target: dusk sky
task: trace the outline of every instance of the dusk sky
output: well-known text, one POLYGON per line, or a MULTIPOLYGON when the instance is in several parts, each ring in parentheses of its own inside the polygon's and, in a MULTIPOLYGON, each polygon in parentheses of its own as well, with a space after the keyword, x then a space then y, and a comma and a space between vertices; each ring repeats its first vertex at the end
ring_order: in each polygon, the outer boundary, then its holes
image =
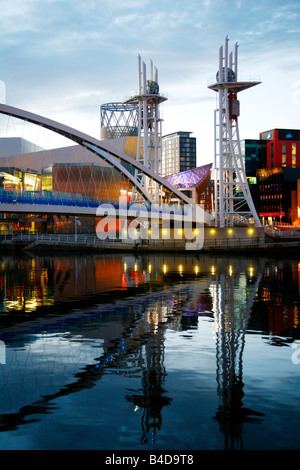
POLYGON ((214 79, 218 66, 218 49, 224 43, 226 35, 230 36, 229 49, 233 50, 235 42, 239 41, 239 77, 261 79, 261 85, 239 93, 241 113, 239 122, 241 138, 259 138, 260 132, 274 128, 300 128, 300 0, 249 1, 239 0, 127 0, 13 0, 0 0, 0 55, 1 59, 0 78, 6 85, 6 103, 59 121, 99 138, 100 134, 100 104, 123 101, 138 89, 137 54, 141 55, 148 68, 150 58, 158 69, 160 90, 166 94, 169 100, 162 105, 163 134, 179 131, 190 131, 197 139, 198 166, 213 161, 214 110, 216 106, 216 93, 207 88, 208 82, 214 79))

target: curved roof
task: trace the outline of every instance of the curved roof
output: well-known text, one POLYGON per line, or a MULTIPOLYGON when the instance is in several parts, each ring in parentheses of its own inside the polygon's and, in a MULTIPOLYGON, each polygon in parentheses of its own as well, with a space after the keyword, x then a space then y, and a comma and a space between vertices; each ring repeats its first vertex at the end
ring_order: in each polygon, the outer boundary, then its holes
POLYGON ((213 164, 208 164, 203 166, 202 166, 181 172, 165 177, 166 180, 175 187, 179 189, 186 189, 196 187, 200 185, 206 178, 210 173, 213 164))

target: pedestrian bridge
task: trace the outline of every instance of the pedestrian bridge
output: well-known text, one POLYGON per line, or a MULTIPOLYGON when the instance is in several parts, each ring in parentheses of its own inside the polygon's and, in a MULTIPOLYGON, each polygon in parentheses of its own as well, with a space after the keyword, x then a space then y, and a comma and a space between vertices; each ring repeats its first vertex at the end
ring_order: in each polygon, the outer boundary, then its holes
MULTIPOLYGON (((144 207, 155 202, 152 197, 134 175, 138 172, 144 174, 155 183, 178 199, 180 203, 189 206, 195 216, 195 222, 199 221, 211 224, 212 220, 212 216, 204 211, 203 208, 196 204, 181 191, 135 159, 115 148, 113 142, 109 141, 101 141, 70 127, 36 114, 10 106, 5 105, 0 103, 0 113, 6 115, 43 127, 53 132, 63 136, 75 142, 86 149, 95 154, 121 173, 130 182, 145 202, 144 207), (132 171, 127 170, 128 165, 131 167, 132 171)), ((16 197, 10 193, 7 198, 2 194, 1 206, 0 211, 5 212, 44 213, 82 215, 96 215, 97 209, 99 202, 83 199, 80 201, 76 198, 68 200, 61 200, 56 197, 50 197, 39 194, 30 197, 26 194, 16 197)))
POLYGON ((139 218, 139 219, 161 221, 166 219, 176 221, 183 221, 185 216, 189 222, 201 224, 205 222, 201 218, 203 211, 200 206, 196 206, 196 212, 194 205, 181 206, 177 204, 169 206, 166 204, 161 205, 155 204, 151 204, 147 202, 130 204, 111 201, 100 201, 90 198, 86 198, 81 194, 47 191, 25 191, 21 193, 14 191, 6 191, 0 188, 0 212, 5 213, 11 213, 59 215, 78 216, 108 217, 132 219, 139 218))

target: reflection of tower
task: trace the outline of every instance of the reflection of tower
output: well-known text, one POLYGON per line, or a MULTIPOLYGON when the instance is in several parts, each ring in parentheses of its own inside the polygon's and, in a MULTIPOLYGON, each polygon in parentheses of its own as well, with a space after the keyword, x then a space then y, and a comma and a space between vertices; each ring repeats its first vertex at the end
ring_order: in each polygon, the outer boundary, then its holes
POLYGON ((215 225, 221 227, 230 226, 245 220, 253 219, 256 226, 261 225, 253 202, 246 176, 240 143, 238 126, 239 106, 239 102, 237 99, 237 93, 261 83, 257 81, 238 81, 238 42, 235 46, 235 52, 234 59, 232 51, 228 56, 228 45, 229 37, 227 36, 225 42, 225 50, 223 54, 223 45, 219 51, 219 68, 216 78, 216 83, 210 85, 209 88, 218 92, 218 108, 215 113, 215 149, 214 170, 215 192, 215 225))
POLYGON ((165 396, 166 391, 163 385, 166 375, 164 364, 164 336, 163 315, 163 306, 158 302, 145 311, 145 317, 147 328, 147 340, 144 345, 140 345, 139 354, 139 365, 142 370, 142 388, 140 392, 126 396, 127 400, 134 403, 136 407, 142 409, 141 423, 142 431, 141 444, 147 444, 150 432, 152 436, 150 441, 154 442, 156 431, 160 429, 162 424, 162 409, 171 403, 171 398, 165 396))
MULTIPOLYGON (((150 76, 147 81, 146 67, 145 62, 141 63, 141 58, 138 54, 138 63, 139 83, 138 94, 125 102, 138 105, 138 139, 137 160, 158 175, 160 170, 161 158, 161 146, 162 136, 161 125, 162 121, 160 115, 159 104, 168 99, 159 92, 158 77, 158 73, 157 69, 153 70, 153 64, 150 60, 150 76)), ((136 177, 138 181, 145 186, 155 202, 158 202, 159 194, 159 189, 157 183, 144 175, 143 172, 136 171, 136 177)))
POLYGON ((261 276, 257 278, 255 283, 250 284, 245 274, 234 275, 232 268, 230 266, 228 275, 224 274, 217 275, 211 288, 214 301, 214 309, 216 317, 217 333, 217 372, 218 392, 220 399, 220 405, 215 417, 219 422, 221 431, 225 437, 225 449, 232 448, 237 441, 243 447, 242 436, 242 430, 243 422, 251 422, 257 419, 250 416, 262 417, 263 415, 242 406, 242 400, 244 395, 242 378, 243 374, 243 354, 245 342, 245 336, 256 291, 260 282, 261 276))

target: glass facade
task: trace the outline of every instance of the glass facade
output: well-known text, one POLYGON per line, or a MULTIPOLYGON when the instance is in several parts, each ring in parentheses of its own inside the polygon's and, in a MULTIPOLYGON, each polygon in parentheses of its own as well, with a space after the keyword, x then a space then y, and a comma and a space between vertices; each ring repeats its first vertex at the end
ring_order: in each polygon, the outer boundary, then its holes
POLYGON ((248 179, 252 177, 255 178, 257 169, 266 167, 267 163, 266 142, 262 140, 246 139, 241 142, 241 147, 242 155, 244 156, 245 166, 246 175, 248 179))
MULTIPOLYGON (((8 142, 13 149, 12 143, 22 143, 22 139, 5 141, 0 147, 3 151, 0 157, 0 203, 21 204, 35 204, 64 206, 97 207, 100 203, 107 202, 114 204, 118 204, 120 197, 125 202, 130 199, 132 190, 132 183, 119 171, 84 149, 77 145, 59 149, 44 150, 20 155, 10 155, 13 150, 4 148, 8 142)), ((9 212, 0 214, 0 233, 4 234, 22 231, 29 233, 74 233, 74 216, 43 214, 14 214, 9 212)), ((95 233, 97 218, 86 216, 80 216, 81 226, 77 228, 79 233, 95 233)), ((15 146, 19 152, 19 147, 15 146)))

